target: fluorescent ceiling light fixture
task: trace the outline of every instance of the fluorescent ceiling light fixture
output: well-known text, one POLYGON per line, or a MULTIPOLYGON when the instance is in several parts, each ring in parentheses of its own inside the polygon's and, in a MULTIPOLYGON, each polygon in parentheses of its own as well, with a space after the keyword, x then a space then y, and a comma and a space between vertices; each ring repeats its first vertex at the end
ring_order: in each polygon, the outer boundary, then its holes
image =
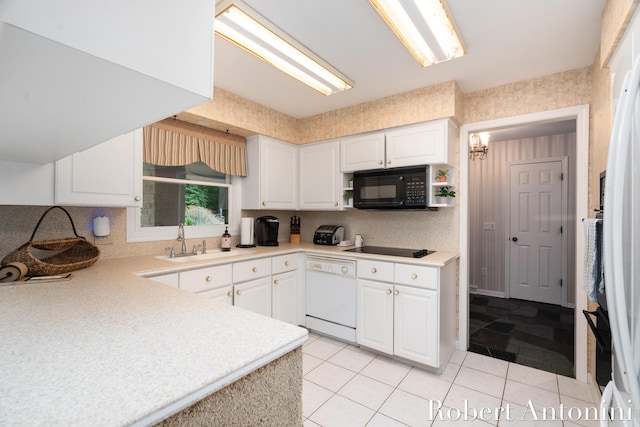
POLYGON ((374 7, 422 67, 463 56, 465 52, 462 42, 452 21, 449 16, 442 0, 369 0, 374 7))
POLYGON ((325 95, 330 95, 353 87, 355 83, 267 20, 240 0, 222 1, 216 8, 215 33, 220 36, 280 70, 325 95))

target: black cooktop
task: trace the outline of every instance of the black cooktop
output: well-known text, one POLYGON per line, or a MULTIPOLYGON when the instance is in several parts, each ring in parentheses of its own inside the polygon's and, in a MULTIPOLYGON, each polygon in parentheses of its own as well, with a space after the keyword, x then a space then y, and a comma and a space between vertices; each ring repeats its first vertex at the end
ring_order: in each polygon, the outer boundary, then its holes
POLYGON ((373 254, 395 256, 414 258, 421 258, 428 255, 433 253, 434 251, 425 249, 421 249, 417 250, 413 249, 397 248, 386 247, 372 246, 366 246, 362 247, 347 249, 344 251, 352 252, 373 254))

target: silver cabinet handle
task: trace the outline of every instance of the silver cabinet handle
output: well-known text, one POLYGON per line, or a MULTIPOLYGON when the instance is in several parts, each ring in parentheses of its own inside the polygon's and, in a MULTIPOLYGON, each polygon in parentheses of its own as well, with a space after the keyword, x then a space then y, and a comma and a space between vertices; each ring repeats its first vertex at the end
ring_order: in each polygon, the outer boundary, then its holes
POLYGON ((377 268, 373 267, 375 268, 372 268, 371 272, 375 274, 376 272, 377 274, 377 268))
POLYGON ((387 289, 386 293, 389 295, 392 294, 392 290, 391 289, 387 289))
POLYGON ((400 291, 399 293, 399 290, 396 289, 395 291, 395 295, 399 295, 400 291))
POLYGON ((416 277, 418 277, 416 273, 413 273, 411 276, 413 280, 414 278, 414 280, 418 278, 416 277))
POLYGON ((382 165, 383 163, 382 159, 381 161, 380 159, 378 162, 379 165, 382 165))

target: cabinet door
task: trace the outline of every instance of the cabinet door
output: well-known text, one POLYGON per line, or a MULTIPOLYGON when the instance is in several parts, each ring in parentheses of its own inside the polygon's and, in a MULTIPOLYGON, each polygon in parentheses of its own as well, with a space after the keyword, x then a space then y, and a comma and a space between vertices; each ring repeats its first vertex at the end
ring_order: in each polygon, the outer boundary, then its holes
POLYGON ((272 314, 272 290, 270 277, 266 277, 237 285, 234 285, 234 305, 241 308, 270 317, 272 314))
POLYGON ((380 133, 368 134, 341 139, 341 173, 363 170, 384 168, 385 152, 385 138, 384 133, 380 133))
POLYGON ((398 356, 434 367, 439 368, 439 324, 437 292, 409 287, 396 284, 394 292, 394 354, 398 356))
POLYGON ((90 206, 140 207, 141 203, 142 179, 142 128, 117 137, 86 150, 58 160, 55 167, 55 203, 66 205, 90 206))
POLYGON ((264 141, 261 153, 260 163, 261 167, 260 180, 261 194, 260 209, 297 209, 298 175, 298 149, 295 145, 289 144, 263 137, 264 141))
POLYGON ((340 150, 340 142, 336 140, 323 143, 300 147, 299 156, 300 179, 299 208, 303 210, 339 210, 341 197, 340 191, 341 175, 338 169, 340 150))
POLYGON ((233 301, 233 287, 231 286, 224 287, 199 293, 198 295, 206 297, 216 301, 230 305, 232 305, 233 301))
POLYGON ((289 272, 273 276, 272 299, 273 299, 272 310, 273 318, 292 324, 296 324, 297 302, 297 271, 289 272))
POLYGON ((449 148, 448 134, 449 120, 445 119, 413 126, 408 126, 395 130, 386 132, 386 150, 387 160, 386 167, 398 167, 448 162, 449 148))
POLYGON ((359 279, 357 280, 357 319, 356 340, 358 344, 388 354, 393 354, 393 342, 394 338, 393 321, 393 285, 388 283, 359 279))

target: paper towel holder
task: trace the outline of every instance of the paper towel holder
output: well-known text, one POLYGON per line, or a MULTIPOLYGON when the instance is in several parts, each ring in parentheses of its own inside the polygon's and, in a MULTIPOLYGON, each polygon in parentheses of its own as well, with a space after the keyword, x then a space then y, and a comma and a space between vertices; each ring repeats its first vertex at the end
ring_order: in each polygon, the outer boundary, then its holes
POLYGON ((251 248, 257 246, 253 242, 254 236, 254 232, 253 228, 254 226, 253 222, 253 218, 247 218, 241 218, 241 233, 240 242, 235 246, 238 248, 251 248), (250 238, 249 243, 245 241, 244 244, 243 232, 249 232, 250 238), (243 228, 248 225, 249 229, 244 231, 243 228))

